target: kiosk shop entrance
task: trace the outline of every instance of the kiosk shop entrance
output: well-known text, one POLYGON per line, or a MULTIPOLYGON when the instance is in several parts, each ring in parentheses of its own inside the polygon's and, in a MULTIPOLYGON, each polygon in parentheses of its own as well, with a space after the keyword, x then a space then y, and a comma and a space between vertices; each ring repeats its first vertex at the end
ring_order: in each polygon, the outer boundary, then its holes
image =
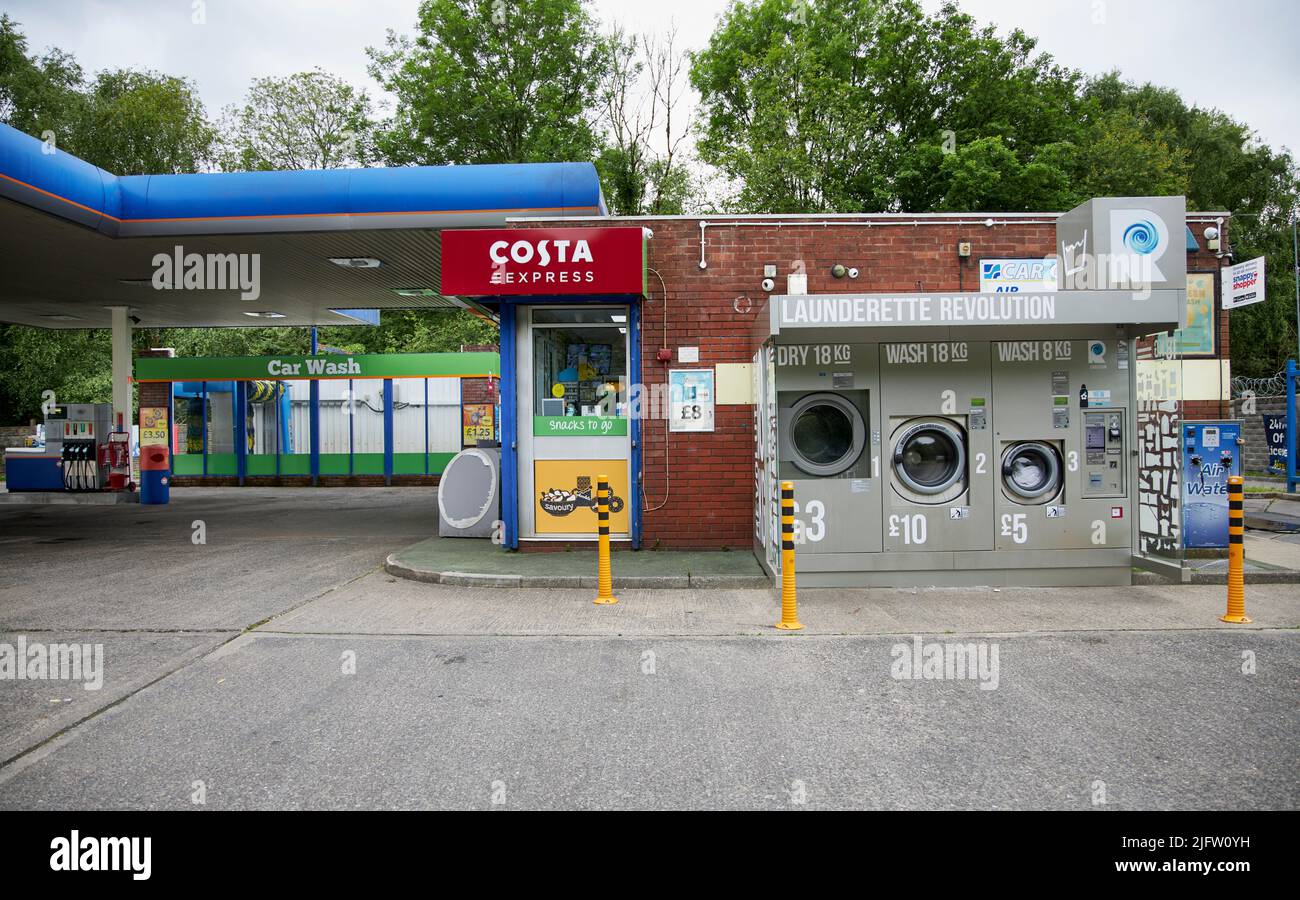
POLYGON ((634 226, 450 230, 442 233, 442 293, 478 299, 474 302, 499 315, 503 366, 501 440, 502 513, 505 547, 517 548, 521 542, 596 540, 596 476, 607 475, 611 486, 610 520, 611 538, 639 543, 639 423, 628 402, 641 378, 639 338, 640 302, 646 292, 646 228, 634 226))
POLYGON ((611 490, 610 511, 611 537, 631 538, 631 430, 624 388, 629 380, 629 306, 583 305, 579 306, 524 306, 517 312, 517 392, 520 537, 527 540, 589 539, 596 530, 596 475, 608 475, 611 490))

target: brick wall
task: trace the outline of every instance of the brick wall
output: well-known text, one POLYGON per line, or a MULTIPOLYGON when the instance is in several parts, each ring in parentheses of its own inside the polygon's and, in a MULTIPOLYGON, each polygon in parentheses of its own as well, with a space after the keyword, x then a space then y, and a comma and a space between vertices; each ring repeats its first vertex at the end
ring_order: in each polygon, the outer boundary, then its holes
MULTIPOLYGON (((171 384, 163 382, 137 382, 138 391, 137 402, 137 414, 132 416, 132 424, 138 424, 138 407, 147 407, 168 406, 171 395, 171 384)), ((136 353, 136 358, 147 357, 169 357, 174 354, 169 350, 141 350, 136 353)))
POLYGON ((1286 415, 1286 396, 1260 397, 1255 398, 1255 411, 1251 414, 1245 414, 1240 411, 1241 400, 1236 401, 1233 417, 1243 420, 1243 434, 1245 439, 1244 454, 1245 471, 1249 473, 1264 473, 1269 471, 1268 462, 1268 450, 1263 419, 1264 414, 1286 415))
MULTIPOLYGON (((978 291, 980 257, 1041 257, 1054 251, 1055 225, 999 220, 992 228, 973 218, 968 224, 887 224, 889 219, 834 220, 837 224, 710 226, 705 232, 707 269, 700 269, 700 219, 616 219, 581 224, 644 225, 655 233, 649 242, 648 263, 661 277, 651 274, 649 298, 642 304, 642 379, 647 386, 665 383, 668 369, 675 364, 676 349, 683 346, 699 346, 700 366, 751 362, 755 344, 751 335, 768 294, 761 289, 764 264, 776 264, 778 294, 792 271, 806 271, 809 293, 978 291), (832 277, 831 266, 840 263, 861 270, 858 279, 832 277), (674 364, 655 361, 661 346, 674 349, 674 364), (959 259, 958 242, 971 242, 971 257, 959 259)), ((714 434, 669 434, 664 419, 643 422, 644 547, 749 547, 752 542, 753 406, 719 406, 714 434)), ((1189 270, 1214 270, 1219 266, 1212 253, 1189 255, 1189 270)), ((1221 352, 1228 352, 1227 316, 1219 315, 1221 352)), ((554 227, 556 222, 519 223, 519 227, 554 227)), ((1217 417, 1224 413, 1196 408, 1201 417, 1217 417)))

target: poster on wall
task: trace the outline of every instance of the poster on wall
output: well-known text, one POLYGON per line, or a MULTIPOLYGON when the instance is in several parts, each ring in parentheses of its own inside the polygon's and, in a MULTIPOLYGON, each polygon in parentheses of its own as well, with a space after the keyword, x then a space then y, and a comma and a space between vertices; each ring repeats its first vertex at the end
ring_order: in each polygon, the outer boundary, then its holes
POLYGON ((462 447, 475 447, 480 439, 489 441, 495 439, 494 414, 494 406, 490 403, 462 403, 462 447))
POLYGON ((1216 319, 1214 305, 1214 275, 1210 273, 1194 273, 1188 272, 1186 287, 1186 315, 1183 326, 1175 331, 1173 335, 1163 334, 1157 336, 1157 353, 1164 358, 1182 357, 1187 358, 1216 356, 1216 319))
POLYGON ((712 368, 698 369, 675 369, 669 371, 670 432, 713 432, 715 414, 714 372, 712 368))
POLYGON ((629 508, 628 465, 626 458, 601 460, 538 460, 534 462, 534 521, 536 534, 571 534, 587 536, 594 540, 597 536, 596 493, 598 476, 604 474, 608 478, 611 491, 609 506, 610 534, 627 534, 630 530, 629 508))
POLYGON ((168 416, 166 407, 141 407, 139 411, 139 442, 141 447, 168 446, 168 416))
POLYGON ((1287 431, 1287 415, 1265 413, 1263 419, 1266 446, 1268 453, 1268 470, 1270 474, 1281 475, 1287 475, 1288 438, 1287 431))

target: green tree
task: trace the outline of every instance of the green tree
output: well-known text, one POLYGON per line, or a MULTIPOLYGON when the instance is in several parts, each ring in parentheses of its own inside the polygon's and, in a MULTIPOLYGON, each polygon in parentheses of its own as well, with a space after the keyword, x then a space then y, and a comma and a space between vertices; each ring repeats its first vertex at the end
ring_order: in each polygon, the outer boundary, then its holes
MULTIPOLYGON (((1290 223, 1300 196, 1300 181, 1291 152, 1268 147, 1252 129, 1221 111, 1190 106, 1173 90, 1151 85, 1125 82, 1117 72, 1089 81, 1084 92, 1086 100, 1104 117, 1123 117, 1129 130, 1139 129, 1148 141, 1167 145, 1178 158, 1183 179, 1181 188, 1170 193, 1186 193, 1190 210, 1231 212, 1227 246, 1238 260, 1266 256, 1268 300, 1230 313, 1233 373, 1261 378, 1278 372, 1296 352, 1295 277, 1290 223)), ((1117 163, 1107 177, 1100 173, 1088 186, 1096 194, 1159 193, 1172 185, 1159 181, 1125 180, 1117 163)))
MULTIPOLYGON (((1063 141, 1076 131, 1078 74, 1056 67, 1048 56, 1033 53, 1034 41, 1018 31, 1002 39, 948 3, 928 17, 914 0, 756 0, 731 6, 706 48, 695 56, 690 78, 701 95, 701 157, 741 182, 740 203, 747 210, 783 212, 921 210, 941 207, 950 194, 962 206, 984 210, 996 199, 971 194, 969 179, 976 171, 998 172, 999 193, 1012 183, 1058 185, 1064 175, 1047 176, 1035 155, 1040 147, 1063 141), (964 147, 967 159, 944 162, 964 147), (1018 172, 1037 163, 1023 181, 1018 172)), ((1043 199, 1016 194, 1014 209, 1038 206, 1043 199)))
POLYGON ((385 49, 369 48, 372 75, 398 99, 394 119, 378 133, 377 148, 392 165, 421 165, 593 160, 600 144, 591 120, 607 51, 583 0, 424 0, 419 9, 415 39, 389 34, 385 49))
POLYGON ((367 93, 319 69, 280 78, 254 79, 243 106, 227 108, 222 118, 219 161, 225 171, 316 169, 367 166, 373 159, 373 136, 372 105, 367 93))
POLYGON ((6 15, 0 13, 0 121, 30 135, 45 139, 47 133, 53 133, 57 147, 60 137, 65 139, 81 115, 84 99, 80 93, 83 77, 82 70, 73 57, 57 49, 49 49, 42 57, 29 56, 26 39, 19 29, 19 24, 6 15))
POLYGON ((116 174, 180 174, 197 172, 209 167, 213 158, 215 133, 207 118, 192 81, 149 71, 112 70, 99 73, 89 86, 82 118, 75 127, 69 149, 77 155, 116 174))
POLYGON ((695 184, 682 152, 690 128, 681 105, 686 86, 689 55, 677 49, 674 28, 661 38, 648 35, 630 36, 617 26, 605 39, 609 56, 598 95, 606 145, 596 162, 605 198, 615 215, 674 215, 683 213, 695 184))

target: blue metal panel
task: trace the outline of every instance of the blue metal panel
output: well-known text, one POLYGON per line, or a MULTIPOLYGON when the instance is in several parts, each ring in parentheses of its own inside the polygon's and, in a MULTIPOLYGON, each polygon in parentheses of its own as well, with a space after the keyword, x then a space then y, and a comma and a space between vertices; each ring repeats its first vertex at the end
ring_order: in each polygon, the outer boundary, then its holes
POLYGON ((203 403, 202 414, 204 418, 202 432, 202 473, 205 477, 208 473, 208 438, 210 414, 210 410, 209 406, 210 400, 206 382, 201 382, 201 394, 203 403))
POLYGON ((64 491, 63 474, 59 456, 26 454, 5 455, 6 474, 6 487, 9 492, 32 491, 64 491))
POLYGON ((501 427, 501 504, 504 527, 504 547, 518 549, 518 476, 517 433, 516 308, 514 302, 502 302, 500 313, 500 347, 501 369, 500 391, 501 427))
POLYGON ((391 486, 393 471, 394 431, 393 391, 392 379, 385 378, 383 382, 383 398, 384 410, 383 417, 384 459, 384 469, 385 483, 391 486))
POLYGON ((238 483, 243 486, 247 470, 247 382, 241 381, 236 383, 234 398, 236 413, 234 421, 235 443, 238 483))
POLYGON ((329 311, 358 320, 358 324, 364 324, 376 326, 380 324, 380 309, 342 309, 336 308, 329 311))
MULTIPOLYGON (((175 220, 232 220, 261 217, 411 215, 530 212, 606 214, 596 169, 591 163, 553 163, 287 171, 170 175, 116 176, 61 150, 50 151, 40 140, 0 124, 0 176, 0 194, 113 235, 125 223, 136 223, 132 234, 176 233, 175 220)), ((281 222, 280 227, 294 228, 294 224, 281 222)), ((369 222, 352 227, 376 227, 369 222)))
POLYGON ((1287 493, 1295 493, 1300 482, 1300 459, 1297 454, 1297 448, 1300 442, 1297 438, 1297 429, 1300 424, 1300 419, 1297 415, 1297 381, 1300 377, 1300 371, 1295 360, 1288 360, 1286 370, 1287 422, 1287 493))
POLYGON ((633 300, 629 305, 628 325, 629 363, 629 385, 626 399, 629 405, 631 450, 629 488, 631 537, 633 549, 641 549, 642 486, 641 415, 633 415, 631 400, 634 387, 639 390, 641 383, 641 303, 633 300))
POLYGON ((55 147, 48 147, 41 141, 6 125, 0 125, 0 176, 0 196, 5 196, 92 228, 105 224, 104 213, 119 219, 121 212, 118 179, 110 173, 55 147))
MULTIPOLYGON (((320 447, 319 382, 314 379, 309 382, 309 440, 310 470, 313 486, 317 485, 319 480, 320 458, 320 447)), ((318 352, 318 329, 314 326, 310 330, 310 347, 311 355, 315 356, 318 352)))

